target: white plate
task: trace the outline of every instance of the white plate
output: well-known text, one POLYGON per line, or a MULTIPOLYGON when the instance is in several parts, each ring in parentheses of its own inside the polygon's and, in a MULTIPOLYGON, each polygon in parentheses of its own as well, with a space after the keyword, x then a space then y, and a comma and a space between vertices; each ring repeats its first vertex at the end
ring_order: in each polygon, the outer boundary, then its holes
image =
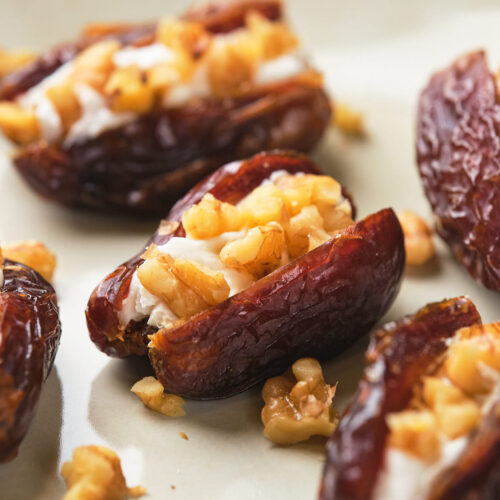
MULTIPOLYGON (((73 448, 85 444, 104 444, 119 452, 129 485, 143 484, 153 498, 231 499, 270 498, 302 499, 315 497, 324 458, 324 440, 318 439, 288 448, 274 446, 263 437, 260 415, 262 404, 258 388, 227 400, 211 402, 186 402, 187 417, 172 420, 147 410, 129 390, 132 384, 148 371, 147 365, 136 361, 111 360, 97 350, 88 338, 83 312, 90 293, 100 279, 139 249, 154 230, 156 223, 71 212, 44 201, 30 191, 11 168, 7 157, 0 159, 0 236, 3 241, 34 238, 45 241, 60 259, 55 281, 59 299, 64 332, 54 368, 44 387, 36 417, 15 461, 0 467, 0 496, 2 500, 58 499, 65 489, 59 473, 61 463, 70 458, 73 448), (181 430, 189 436, 188 442, 179 437, 181 430)), ((289 13, 309 50, 325 73, 332 93, 364 113, 369 137, 366 141, 347 140, 330 132, 316 155, 322 167, 351 189, 362 216, 388 205, 398 210, 409 208, 430 216, 417 176, 414 161, 414 114, 418 92, 433 71, 451 62, 460 53, 483 45, 498 53, 500 10, 494 9, 495 2, 425 1, 417 2, 364 1, 350 2, 302 1, 290 1, 289 13)), ((166 8, 178 13, 185 1, 154 2, 73 0, 19 1, 1 0, 0 44, 14 47, 20 45, 37 49, 71 37, 88 20, 148 19, 163 14, 166 8)), ((479 287, 456 262, 439 242, 437 263, 406 275, 400 295, 384 320, 410 313, 429 301, 465 294, 474 299, 485 321, 499 320, 499 295, 479 287)), ((355 389, 363 363, 365 339, 325 367, 327 380, 340 382, 335 407, 341 409, 355 389)))

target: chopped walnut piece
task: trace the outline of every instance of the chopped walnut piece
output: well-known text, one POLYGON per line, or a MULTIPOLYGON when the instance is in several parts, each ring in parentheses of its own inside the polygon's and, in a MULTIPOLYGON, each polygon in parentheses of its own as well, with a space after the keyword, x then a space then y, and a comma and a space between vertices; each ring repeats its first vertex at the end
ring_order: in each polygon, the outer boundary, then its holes
POLYGON ((265 427, 264 434, 270 440, 278 444, 288 445, 309 439, 313 435, 331 436, 338 422, 335 413, 331 407, 332 401, 335 394, 336 386, 332 387, 325 383, 321 367, 317 360, 310 358, 304 358, 295 362, 290 370, 283 375, 267 380, 261 393, 265 403, 261 416, 265 427))
POLYGON ((242 210, 251 215, 252 223, 259 225, 264 225, 270 222, 277 222, 283 225, 287 223, 288 217, 282 191, 272 184, 266 184, 256 188, 242 200, 239 206, 242 210))
POLYGON ((72 83, 68 81, 65 81, 59 84, 49 87, 46 91, 47 98, 52 102, 60 117, 65 131, 67 132, 71 127, 80 117, 82 112, 80 103, 74 91, 72 83))
POLYGON ((283 254, 286 249, 285 235, 283 229, 279 223, 271 222, 263 226, 258 226, 249 230, 243 238, 232 241, 226 244, 222 249, 220 253, 220 259, 225 266, 244 270, 251 274, 257 279, 266 275, 279 267, 282 263, 283 254))
POLYGON ((209 305, 192 288, 179 279, 175 273, 175 263, 171 256, 157 252, 148 258, 137 270, 137 275, 141 283, 149 292, 165 301, 174 314, 180 318, 188 318, 206 309, 209 305))
POLYGON ((206 194, 201 201, 184 212, 182 218, 182 223, 187 234, 194 239, 205 239, 217 236, 224 232, 241 230, 246 223, 245 216, 239 208, 228 203, 222 202, 218 200, 211 194, 206 194))
POLYGON ((185 432, 181 432, 179 433, 181 438, 185 440, 189 440, 189 438, 185 432))
POLYGON ((191 57, 195 59, 199 58, 206 52, 210 45, 212 40, 211 36, 201 24, 168 17, 161 20, 158 25, 157 32, 157 40, 176 51, 184 51, 191 57))
POLYGON ((332 125, 344 133, 353 136, 362 136, 364 133, 363 115, 359 112, 355 111, 348 105, 340 102, 335 102, 333 107, 334 111, 332 115, 332 125))
POLYGON ((500 321, 486 325, 477 325, 461 329, 456 334, 456 341, 450 346, 445 363, 445 371, 450 380, 464 391, 471 395, 487 393, 492 389, 492 380, 485 374, 484 365, 500 372, 500 321))
POLYGON ((257 12, 251 12, 246 18, 246 24, 252 39, 257 46, 259 57, 265 60, 269 60, 277 58, 295 49, 298 45, 298 39, 290 30, 287 25, 281 22, 274 22, 269 20, 257 12))
POLYGON ((0 49, 0 77, 6 76, 8 74, 13 72, 33 61, 35 57, 35 54, 29 51, 17 50, 13 51, 0 49))
POLYGON ((162 385, 158 380, 151 376, 148 376, 135 383, 131 389, 132 392, 137 395, 144 405, 153 410, 169 417, 179 417, 185 415, 185 411, 183 408, 184 400, 180 397, 176 395, 164 393, 164 389, 162 385))
POLYGON ((440 457, 440 443, 437 428, 435 415, 430 411, 405 410, 397 413, 389 414, 386 418, 387 424, 390 430, 389 439, 389 445, 416 456, 427 461, 433 461, 440 457))
POLYGON ((34 111, 24 109, 15 103, 9 102, 0 102, 0 130, 10 139, 16 143, 21 144, 26 144, 34 141, 38 139, 40 135, 40 130, 37 118, 34 111))
POLYGON ((410 211, 406 210, 397 215, 404 234, 406 257, 407 264, 412 265, 422 265, 431 259, 435 253, 431 230, 424 220, 416 214, 410 211))
POLYGON ((68 490, 64 496, 63 500, 125 500, 130 497, 138 498, 146 494, 146 490, 140 486, 131 488, 127 487, 118 455, 112 450, 102 446, 89 445, 76 448, 73 452, 72 461, 66 462, 62 465, 61 472, 68 486, 68 490))
POLYGON ((257 54, 255 45, 249 37, 244 35, 236 36, 230 41, 225 41, 221 43, 214 43, 207 55, 207 73, 208 79, 212 92, 219 97, 237 96, 249 90, 253 83, 257 54))
POLYGON ((124 112, 129 111, 139 113, 144 113, 150 110, 154 101, 154 95, 153 88, 148 83, 146 73, 142 72, 137 66, 127 66, 129 67, 118 68, 114 70, 106 84, 104 90, 105 95, 110 99, 110 103, 111 109, 117 112, 124 112))
POLYGON ((98 91, 102 91, 106 83, 114 68, 113 57, 115 53, 120 47, 120 43, 115 40, 108 39, 96 43, 90 46, 78 54, 74 61, 74 67, 70 77, 71 81, 76 82, 84 83, 89 85, 98 91))
POLYGON ((2 246, 3 253, 3 257, 20 263, 32 268, 48 281, 51 281, 57 264, 57 258, 43 243, 33 240, 28 241, 12 242, 2 246))
POLYGON ((286 233, 289 252, 292 258, 296 258, 304 254, 308 251, 323 243, 331 238, 323 229, 323 220, 316 206, 310 205, 302 209, 298 214, 291 218, 286 233))

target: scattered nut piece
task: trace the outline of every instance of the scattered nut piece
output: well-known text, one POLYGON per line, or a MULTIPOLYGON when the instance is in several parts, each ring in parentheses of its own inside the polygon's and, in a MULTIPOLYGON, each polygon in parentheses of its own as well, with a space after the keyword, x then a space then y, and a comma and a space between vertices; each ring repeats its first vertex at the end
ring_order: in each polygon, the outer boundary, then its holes
POLYGON ((201 201, 184 212, 182 216, 182 223, 187 234, 194 239, 205 239, 214 237, 224 232, 240 230, 245 224, 244 216, 240 210, 236 206, 217 200, 212 194, 206 194, 201 201))
POLYGON ((105 95, 109 97, 111 109, 117 112, 128 112, 144 113, 150 110, 154 101, 154 95, 153 88, 148 84, 147 75, 135 66, 127 66, 129 67, 118 68, 114 70, 104 88, 105 95))
POLYGON ((431 411, 426 411, 407 410, 387 415, 386 420, 388 426, 390 430, 389 439, 389 445, 416 456, 427 461, 433 461, 439 458, 440 454, 440 445, 435 416, 431 411))
POLYGON ((50 87, 45 91, 48 98, 52 103, 60 116, 64 129, 67 133, 71 127, 81 116, 81 106, 79 101, 75 94, 73 86, 70 81, 65 81, 57 85, 50 87))
POLYGON ((432 231, 423 219, 413 212, 406 210, 397 215, 399 220, 404 234, 406 257, 407 264, 416 266, 424 264, 434 256, 435 250, 432 238, 432 231))
POLYGON ((162 385, 158 380, 151 376, 148 376, 135 383, 131 389, 132 392, 138 396, 145 406, 164 415, 171 417, 179 417, 185 415, 185 411, 183 408, 184 400, 180 397, 176 395, 164 393, 164 389, 162 385))
POLYGON ((445 363, 445 368, 447 375, 451 381, 468 394, 473 395, 487 393, 492 389, 492 381, 485 374, 481 367, 488 366, 500 372, 500 321, 487 325, 477 325, 460 329, 456 334, 457 341, 450 346, 445 363))
POLYGON ((157 40, 174 50, 187 52, 193 59, 200 58, 207 50, 211 43, 212 37, 201 24, 168 17, 161 20, 158 25, 157 32, 157 40))
POLYGON ((3 257, 20 263, 32 268, 40 274, 45 279, 50 282, 52 279, 57 263, 57 258, 43 243, 33 240, 28 241, 12 242, 2 246, 3 253, 3 257))
POLYGON ((40 130, 37 118, 33 110, 25 110, 15 103, 11 102, 0 102, 0 130, 10 139, 16 143, 21 144, 26 144, 34 141, 38 139, 40 135, 40 130))
POLYGON ((66 462, 62 465, 61 472, 68 486, 68 490, 64 496, 64 500, 125 500, 130 497, 138 498, 146 494, 146 490, 140 486, 128 488, 122 471, 119 457, 115 452, 105 447, 91 445, 76 448, 73 452, 72 461, 66 462))
POLYGON ((189 440, 189 439, 186 433, 185 432, 181 432, 179 433, 181 438, 185 440, 189 440))
POLYGON ((359 112, 355 111, 349 106, 344 103, 336 102, 333 107, 332 122, 333 126, 337 128, 344 133, 353 136, 362 136, 364 133, 363 115, 359 112))
POLYGON ((220 253, 220 258, 223 264, 229 267, 245 270, 258 279, 268 274, 279 267, 282 263, 283 254, 286 249, 285 235, 283 229, 279 223, 275 222, 271 222, 263 226, 258 226, 249 230, 243 238, 232 241, 226 244, 222 249, 220 253))
POLYGON ((0 78, 6 76, 6 75, 15 71, 33 61, 35 57, 35 54, 29 51, 24 51, 20 50, 10 51, 0 49, 0 78))
POLYGON ((265 427, 264 434, 269 440, 282 445, 288 445, 309 439, 313 435, 331 436, 336 427, 337 421, 336 415, 331 406, 336 389, 336 385, 332 387, 325 383, 321 367, 317 360, 310 358, 304 358, 295 362, 290 370, 283 375, 267 380, 261 393, 265 403, 261 416, 265 427))

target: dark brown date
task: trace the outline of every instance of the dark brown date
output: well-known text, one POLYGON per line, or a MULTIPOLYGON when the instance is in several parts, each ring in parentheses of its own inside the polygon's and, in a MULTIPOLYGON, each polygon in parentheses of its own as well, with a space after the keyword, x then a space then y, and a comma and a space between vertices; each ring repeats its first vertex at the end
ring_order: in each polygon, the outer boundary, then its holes
MULTIPOLYGON (((248 289, 193 317, 181 325, 154 334, 154 329, 138 323, 128 324, 124 332, 119 324, 117 314, 128 291, 133 272, 142 261, 139 254, 121 266, 104 280, 92 294, 87 310, 87 319, 91 338, 101 350, 114 357, 148 353, 155 371, 166 390, 189 397, 202 399, 224 397, 241 391, 265 378, 281 372, 300 356, 314 356, 324 360, 338 353, 371 328, 389 307, 398 291, 405 259, 402 231, 392 210, 387 208, 347 228, 335 238, 258 281, 248 289), (146 336, 152 334, 152 343, 148 350, 146 336)), ((221 168, 192 190, 176 204, 151 241, 161 245, 173 236, 184 236, 184 231, 179 221, 183 212, 209 192, 222 201, 236 203, 248 194, 274 171, 319 173, 317 167, 305 157, 276 152, 261 154, 243 162, 237 170, 233 164, 221 168)))
POLYGON ((58 347, 61 330, 55 292, 51 285, 32 269, 9 260, 4 260, 4 283, 0 290, 0 462, 12 459, 16 456, 18 448, 27 431, 35 411, 43 382, 49 374, 58 347))
POLYGON ((434 75, 420 97, 418 119, 417 156, 419 169, 427 197, 437 218, 437 230, 450 247, 458 261, 462 263, 473 277, 492 290, 500 291, 500 108, 494 75, 489 70, 484 52, 474 52, 459 59, 450 67, 434 75))
POLYGON ((403 410, 413 394, 413 387, 436 358, 447 349, 446 340, 459 328, 481 323, 480 317, 473 303, 466 298, 461 297, 427 305, 412 316, 408 316, 397 322, 389 323, 372 335, 366 357, 367 363, 364 376, 353 399, 341 419, 337 429, 327 444, 327 455, 319 497, 323 500, 369 500, 372 496, 378 475, 383 466, 388 430, 385 419, 387 414, 403 410))
MULTIPOLYGON (((287 81, 266 85, 239 97, 221 99, 204 98, 180 107, 156 110, 138 117, 134 122, 103 133, 96 138, 85 140, 68 147, 39 141, 20 149, 14 162, 19 172, 32 188, 46 198, 71 206, 148 215, 162 214, 184 193, 206 175, 231 160, 244 158, 260 151, 284 147, 308 153, 318 143, 330 121, 331 107, 329 99, 322 88, 305 80, 291 79, 287 81)), ((101 38, 112 36, 128 43, 143 44, 154 32, 154 24, 128 28, 122 27, 104 35, 85 36, 74 44, 61 46, 47 53, 25 70, 9 76, 0 89, 0 99, 12 99, 40 81, 91 43, 101 38)), ((246 13, 256 9, 271 19, 281 17, 281 3, 274 0, 253 0, 227 3, 191 10, 184 17, 198 21, 203 20, 206 27, 213 32, 230 31, 243 25, 246 13)))

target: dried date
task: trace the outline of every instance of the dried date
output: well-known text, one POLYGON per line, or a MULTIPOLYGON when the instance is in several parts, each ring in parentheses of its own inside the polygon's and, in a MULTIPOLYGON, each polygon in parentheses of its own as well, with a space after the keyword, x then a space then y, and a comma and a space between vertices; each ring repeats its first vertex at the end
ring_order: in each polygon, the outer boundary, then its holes
POLYGON ((322 500, 333 499, 365 500, 372 498, 379 473, 383 467, 388 431, 386 416, 404 409, 412 397, 414 385, 419 381, 429 367, 447 348, 446 340, 460 328, 482 323, 479 314, 471 301, 462 297, 427 305, 413 315, 388 324, 373 334, 367 353, 367 367, 356 393, 341 419, 338 428, 327 444, 327 456, 319 496, 322 500))
POLYGON ((61 330, 56 297, 54 290, 39 274, 28 267, 9 260, 4 260, 4 278, 3 285, 0 290, 0 462, 10 460, 16 456, 18 448, 28 429, 35 411, 43 382, 49 374, 58 347, 61 330))
MULTIPOLYGON (((142 262, 142 252, 126 262, 101 282, 90 298, 87 310, 87 320, 91 337, 98 347, 109 355, 120 357, 148 352, 157 376, 167 390, 184 396, 203 399, 229 396, 283 370, 299 357, 310 356, 326 359, 338 353, 373 326, 389 307, 398 291, 404 263, 404 246, 401 228, 392 210, 386 209, 368 217, 342 231, 334 238, 261 279, 245 290, 206 310, 177 326, 159 331, 143 323, 130 322, 124 329, 117 318, 124 298, 128 295, 132 274, 142 262)), ((318 168, 304 156, 276 152, 261 154, 241 163, 233 163, 221 168, 193 189, 175 205, 150 242, 162 245, 173 236, 184 236, 185 232, 180 222, 182 213, 208 193, 223 201, 237 203, 276 171, 284 170, 292 174, 300 172, 318 174, 318 168)))
POLYGON ((484 52, 474 52, 459 59, 450 67, 434 75, 420 97, 418 119, 417 156, 420 174, 427 196, 437 219, 437 231, 448 244, 458 261, 465 266, 474 279, 491 289, 500 291, 500 151, 499 147, 500 127, 500 108, 495 78, 489 70, 484 52))

